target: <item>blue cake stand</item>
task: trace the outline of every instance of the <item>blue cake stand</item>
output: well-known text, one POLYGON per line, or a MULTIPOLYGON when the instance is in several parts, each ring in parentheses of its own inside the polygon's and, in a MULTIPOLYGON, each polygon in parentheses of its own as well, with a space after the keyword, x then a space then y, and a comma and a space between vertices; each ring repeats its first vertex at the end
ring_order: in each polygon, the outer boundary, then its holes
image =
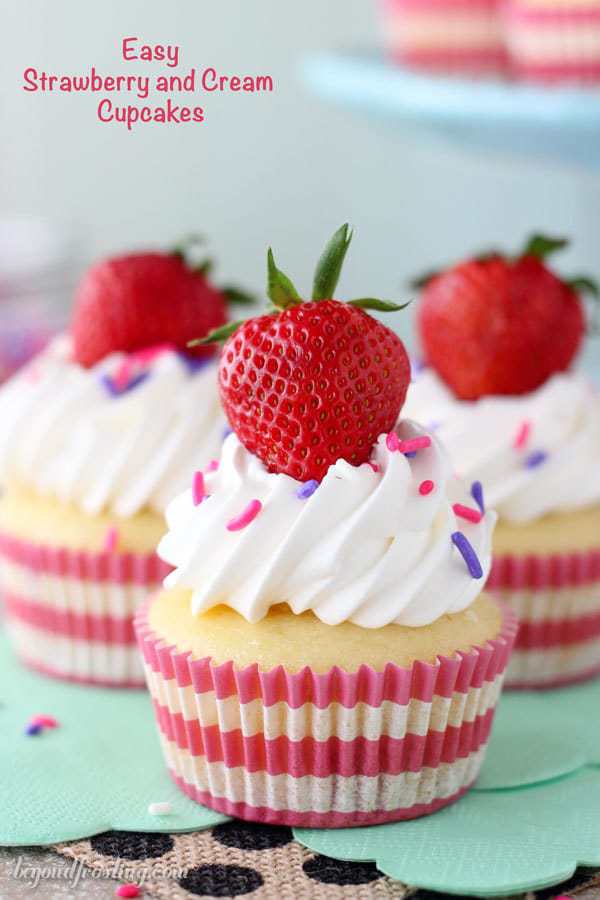
POLYGON ((537 158, 590 169, 600 169, 600 90, 577 88, 547 88, 491 79, 478 80, 416 73, 386 61, 380 54, 354 52, 318 55, 308 58, 303 65, 303 76, 308 86, 324 99, 407 130, 434 135, 477 151, 483 150, 537 158))

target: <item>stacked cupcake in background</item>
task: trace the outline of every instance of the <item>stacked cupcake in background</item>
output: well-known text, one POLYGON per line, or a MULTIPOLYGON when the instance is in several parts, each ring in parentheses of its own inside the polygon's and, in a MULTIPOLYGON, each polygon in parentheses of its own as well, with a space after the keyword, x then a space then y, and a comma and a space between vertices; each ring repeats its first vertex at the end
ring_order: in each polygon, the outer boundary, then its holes
POLYGON ((509 0, 506 9, 506 39, 515 75, 526 79, 550 83, 569 82, 594 84, 600 82, 600 0, 509 0))
POLYGON ((20 659, 49 675, 86 682, 113 685, 140 685, 144 681, 133 634, 133 613, 140 601, 159 585, 169 568, 155 556, 155 547, 165 529, 163 510, 197 468, 219 453, 226 423, 219 405, 212 348, 187 349, 187 341, 226 322, 226 297, 178 254, 141 253, 101 262, 88 271, 78 290, 71 331, 54 340, 46 350, 0 389, 0 480, 4 489, 0 504, 0 571, 7 627, 20 659))
POLYGON ((505 74, 511 77, 549 84, 561 83, 596 84, 600 81, 600 0, 381 0, 386 46, 391 57, 396 61, 418 69, 456 74, 475 75, 505 74))
POLYGON ((398 337, 364 310, 400 308, 374 299, 340 302, 332 299, 351 235, 346 225, 333 236, 317 267, 311 301, 305 303, 269 253, 270 313, 219 331, 226 338, 219 366, 220 395, 233 432, 224 443, 218 466, 197 475, 167 509, 168 530, 158 553, 173 569, 162 592, 139 610, 136 626, 167 765, 178 786, 196 801, 240 818, 290 825, 333 827, 378 823, 428 814, 458 799, 474 783, 481 767, 516 628, 514 614, 482 592, 491 564, 491 538, 496 516, 485 508, 480 484, 465 488, 453 477, 447 455, 428 430, 404 419, 396 427, 411 376, 407 355, 398 337))
POLYGON ((566 243, 537 237, 514 260, 497 255, 467 261, 427 280, 419 308, 419 332, 428 368, 417 373, 409 395, 406 411, 429 425, 448 449, 459 474, 468 479, 481 479, 487 487, 487 500, 500 516, 494 539, 494 562, 488 587, 515 609, 521 624, 506 683, 515 687, 549 687, 583 679, 600 671, 600 394, 582 375, 569 369, 581 345, 585 326, 584 312, 579 292, 592 286, 588 279, 561 280, 548 267, 545 258, 566 243))
POLYGON ((506 55, 499 0, 383 0, 382 8, 384 15, 386 43, 392 58, 410 65, 451 72, 492 73, 505 71, 506 65, 506 55))

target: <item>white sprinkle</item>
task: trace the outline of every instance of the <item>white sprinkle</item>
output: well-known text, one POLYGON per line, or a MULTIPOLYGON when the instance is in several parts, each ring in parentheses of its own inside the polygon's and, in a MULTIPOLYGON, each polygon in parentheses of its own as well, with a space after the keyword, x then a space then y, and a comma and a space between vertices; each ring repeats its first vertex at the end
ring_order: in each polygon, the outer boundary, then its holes
POLYGON ((148 813, 155 816, 168 815, 172 812, 172 807, 170 802, 155 802, 149 804, 148 809, 148 813))

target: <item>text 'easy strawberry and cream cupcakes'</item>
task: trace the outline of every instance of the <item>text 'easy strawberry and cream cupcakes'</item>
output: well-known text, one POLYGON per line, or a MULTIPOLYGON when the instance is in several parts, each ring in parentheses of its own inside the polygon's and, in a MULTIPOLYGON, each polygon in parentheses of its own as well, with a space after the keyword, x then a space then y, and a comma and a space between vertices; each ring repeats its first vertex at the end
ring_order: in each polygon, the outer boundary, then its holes
POLYGON ((226 424, 219 405, 215 366, 208 348, 189 351, 186 342, 225 321, 225 297, 175 254, 135 254, 99 263, 89 271, 79 290, 71 333, 55 340, 48 349, 0 389, 0 479, 4 488, 0 506, 0 571, 7 627, 20 659, 50 675, 86 682, 114 685, 144 684, 133 629, 133 613, 140 601, 159 585, 169 568, 156 556, 155 547, 164 530, 164 509, 198 467, 219 453, 226 424))
POLYGON ((587 279, 562 280, 550 271, 544 258, 565 243, 536 237, 529 243, 525 253, 512 259, 496 254, 464 262, 428 280, 420 304, 419 325, 422 346, 430 366, 415 373, 405 412, 426 422, 448 449, 458 474, 468 480, 484 481, 487 500, 500 515, 494 538, 494 563, 487 587, 514 608, 521 623, 507 678, 509 687, 549 687, 580 680, 600 671, 600 393, 582 374, 570 369, 584 334, 584 313, 578 291, 592 286, 587 279))
POLYGON ((201 474, 167 509, 168 530, 158 554, 173 567, 163 591, 146 604, 135 619, 167 767, 180 788, 196 801, 241 818, 282 824, 321 827, 371 824, 428 814, 458 799, 478 777, 516 627, 512 613, 481 593, 490 567, 494 514, 485 510, 480 485, 470 494, 453 478, 444 451, 426 431, 408 420, 395 427, 409 383, 408 359, 399 338, 359 307, 398 308, 381 301, 337 302, 333 295, 350 236, 346 226, 334 235, 317 268, 312 300, 305 303, 269 255, 269 292, 273 312, 232 328, 220 360, 220 392, 234 433, 226 439, 217 468, 201 474))
POLYGON ((382 0, 381 4, 386 43, 391 56, 398 61, 419 68, 449 72, 476 74, 487 74, 503 71, 506 65, 506 53, 504 44, 501 12, 502 0, 382 0))

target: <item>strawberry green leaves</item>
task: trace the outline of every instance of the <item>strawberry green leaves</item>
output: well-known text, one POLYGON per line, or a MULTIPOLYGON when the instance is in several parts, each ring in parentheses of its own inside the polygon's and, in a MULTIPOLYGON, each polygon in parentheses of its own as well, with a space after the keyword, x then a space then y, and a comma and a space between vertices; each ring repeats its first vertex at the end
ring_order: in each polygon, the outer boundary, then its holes
POLYGON ((214 330, 203 338, 193 340, 187 343, 187 347, 191 348, 214 343, 220 343, 226 341, 237 329, 241 325, 243 320, 238 320, 238 321, 226 323, 226 324, 219 328, 214 330))
POLYGON ((327 244, 317 264, 313 284, 312 299, 316 301, 333 298, 340 276, 346 254, 352 239, 353 233, 348 224, 344 224, 334 234, 327 244))
POLYGON ((285 310, 291 306, 298 305, 302 301, 296 289, 290 279, 276 266, 273 253, 270 247, 267 256, 267 294, 273 305, 277 310, 285 310))
POLYGON ((374 298, 361 298, 347 301, 348 304, 362 309, 384 312, 392 312, 402 310, 409 306, 412 301, 402 304, 396 304, 390 301, 386 301, 374 298))
POLYGON ((543 261, 556 252, 566 248, 569 244, 569 240, 564 238, 556 238, 537 233, 531 236, 519 256, 533 256, 543 261))

